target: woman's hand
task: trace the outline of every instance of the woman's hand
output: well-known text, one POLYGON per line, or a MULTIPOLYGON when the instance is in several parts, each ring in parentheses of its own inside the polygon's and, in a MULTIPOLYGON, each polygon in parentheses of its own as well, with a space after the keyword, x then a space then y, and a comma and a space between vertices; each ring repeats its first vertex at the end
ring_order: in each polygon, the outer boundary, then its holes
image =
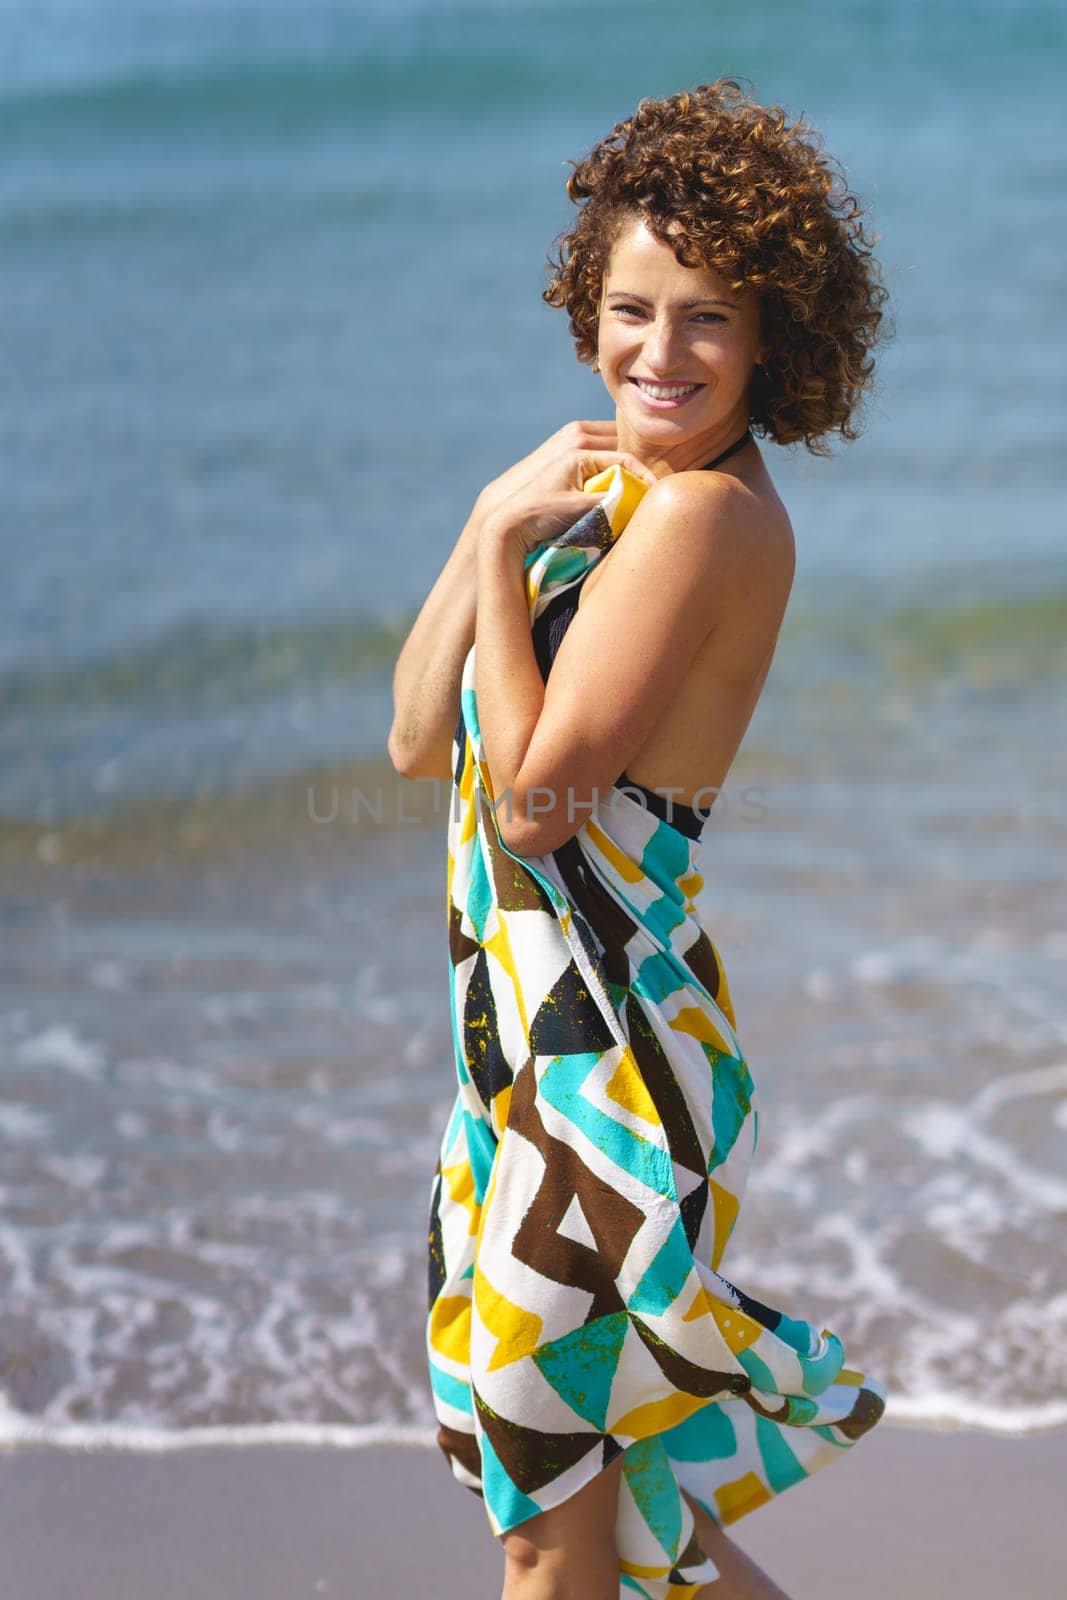
POLYGON ((635 456, 616 450, 616 424, 612 421, 576 421, 566 424, 530 454, 484 488, 478 502, 486 537, 502 538, 525 553, 555 538, 596 503, 581 487, 588 478, 616 463, 650 484, 656 481, 656 474, 635 456))

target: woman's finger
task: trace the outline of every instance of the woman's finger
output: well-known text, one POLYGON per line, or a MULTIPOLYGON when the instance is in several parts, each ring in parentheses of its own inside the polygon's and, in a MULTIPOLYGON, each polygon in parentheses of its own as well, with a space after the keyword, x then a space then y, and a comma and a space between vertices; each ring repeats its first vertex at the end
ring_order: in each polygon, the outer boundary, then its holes
POLYGON ((594 434, 599 438, 609 434, 613 436, 617 433, 617 424, 615 419, 575 419, 558 431, 565 434, 569 431, 579 430, 583 433, 594 434))
POLYGON ((651 469, 631 453, 614 451, 586 451, 580 453, 578 463, 578 472, 583 481, 615 464, 619 464, 649 484, 656 482, 656 476, 651 469))
POLYGON ((657 475, 643 462, 638 458, 625 452, 621 458, 622 465, 632 473, 650 484, 657 482, 657 475))
POLYGON ((567 491, 554 496, 547 506, 552 515, 563 517, 571 517, 575 520, 593 509, 597 503, 596 498, 583 491, 567 491))

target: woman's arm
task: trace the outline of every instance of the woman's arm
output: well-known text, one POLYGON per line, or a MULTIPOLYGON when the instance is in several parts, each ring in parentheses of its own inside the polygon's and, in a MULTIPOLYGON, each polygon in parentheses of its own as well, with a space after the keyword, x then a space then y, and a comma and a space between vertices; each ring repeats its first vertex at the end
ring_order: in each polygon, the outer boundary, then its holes
POLYGON ((423 605, 398 657, 393 679, 394 719, 388 740, 388 753, 396 771, 407 778, 451 776, 451 746, 460 706, 460 683, 463 664, 474 638, 477 597, 477 553, 484 508, 479 497, 452 552, 423 605))
MULTIPOLYGON (((393 767, 403 776, 448 778, 451 774, 451 744, 460 709, 460 687, 463 664, 474 638, 478 593, 478 553, 483 525, 535 482, 542 490, 536 513, 526 513, 526 530, 530 547, 567 527, 589 504, 579 490, 584 479, 616 461, 651 482, 654 475, 631 454, 617 452, 615 421, 574 421, 567 424, 483 489, 452 553, 427 598, 400 653, 393 678, 394 720, 387 742, 393 767)), ((529 634, 528 613, 524 625, 529 634)))
POLYGON ((502 841, 516 855, 538 855, 556 849, 579 830, 670 705, 705 638, 749 595, 783 589, 786 544, 765 538, 765 515, 753 494, 730 477, 694 471, 672 474, 652 487, 636 508, 603 575, 568 627, 547 685, 542 684, 525 618, 519 526, 506 509, 487 521, 479 557, 479 582, 484 600, 477 619, 476 685, 481 731, 502 841))

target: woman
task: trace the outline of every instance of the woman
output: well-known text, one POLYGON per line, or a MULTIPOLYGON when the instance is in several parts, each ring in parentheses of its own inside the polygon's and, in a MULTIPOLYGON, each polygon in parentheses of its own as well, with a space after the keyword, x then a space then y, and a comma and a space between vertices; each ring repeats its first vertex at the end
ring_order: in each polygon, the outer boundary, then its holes
POLYGON ((883 1412, 880 1386, 847 1366, 835 1335, 756 1301, 718 1274, 756 1137, 753 1091, 718 950, 697 916, 701 825, 731 766, 767 676, 794 575, 794 536, 753 434, 824 453, 827 433, 856 437, 851 421, 870 378, 884 299, 856 201, 838 184, 812 130, 752 101, 729 79, 640 106, 576 165, 567 188, 580 213, 562 240, 545 300, 568 311, 579 359, 599 371, 616 410, 614 422, 571 422, 483 490, 398 659, 390 756, 404 776, 453 778, 447 869, 457 1098, 443 1141, 431 1206, 428 1350, 440 1443, 458 1480, 480 1493, 505 1553, 504 1600, 781 1596, 721 1530, 851 1446, 883 1412))

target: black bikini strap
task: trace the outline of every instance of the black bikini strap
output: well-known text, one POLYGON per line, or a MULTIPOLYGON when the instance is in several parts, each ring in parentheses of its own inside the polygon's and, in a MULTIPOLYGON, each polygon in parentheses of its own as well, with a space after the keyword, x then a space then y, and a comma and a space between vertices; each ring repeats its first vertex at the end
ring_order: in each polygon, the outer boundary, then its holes
POLYGON ((744 433, 710 462, 706 463, 702 470, 710 470, 716 467, 753 438, 750 427, 746 427, 744 433))

